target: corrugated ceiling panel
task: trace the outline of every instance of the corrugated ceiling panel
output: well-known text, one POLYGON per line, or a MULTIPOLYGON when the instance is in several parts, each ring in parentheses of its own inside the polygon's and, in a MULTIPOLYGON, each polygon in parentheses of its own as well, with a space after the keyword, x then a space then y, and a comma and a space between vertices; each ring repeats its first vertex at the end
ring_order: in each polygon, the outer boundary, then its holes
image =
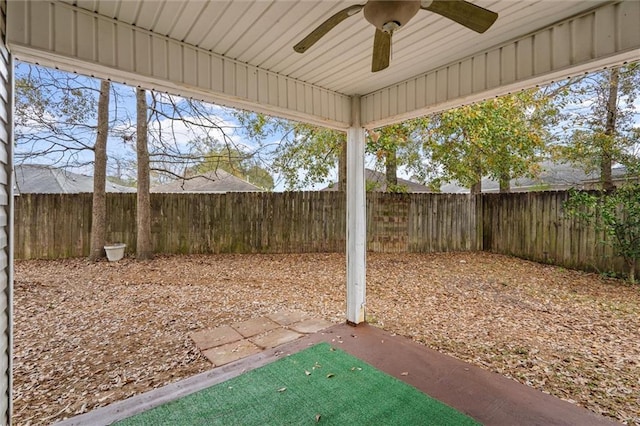
POLYGON ((156 23, 165 6, 165 2, 160 2, 156 0, 145 0, 141 2, 140 10, 138 14, 138 18, 136 21, 136 25, 142 28, 151 30, 156 23))
MULTIPOLYGON (((245 63, 298 79, 345 94, 365 94, 422 73, 427 69, 436 69, 450 63, 452 57, 464 58, 519 37, 525 32, 532 32, 589 8, 597 6, 598 2, 533 0, 515 2, 507 0, 473 0, 476 4, 497 11, 500 16, 495 26, 486 33, 479 35, 436 14, 420 10, 409 24, 394 35, 392 62, 389 69, 375 74, 370 72, 372 44, 374 29, 365 21, 362 11, 343 22, 303 55, 293 52, 292 46, 328 17, 347 6, 360 3, 356 0, 295 1, 287 0, 221 1, 193 0, 160 2, 155 0, 121 1, 117 0, 77 1, 67 0, 92 10, 98 9, 109 16, 114 15, 120 20, 214 52, 245 63)), ((527 72, 513 69, 512 73, 527 72)))
POLYGON ((216 22, 212 23, 210 30, 205 35, 200 44, 202 48, 220 53, 215 47, 225 36, 228 33, 236 26, 238 26, 238 22, 244 15, 251 6, 251 2, 234 2, 226 4, 221 4, 220 7, 224 8, 224 12, 216 22))
POLYGON ((190 1, 185 3, 178 18, 176 19, 173 27, 169 34, 171 38, 182 41, 190 34, 196 22, 203 20, 202 14, 205 9, 210 8, 215 8, 215 2, 190 1))
POLYGON ((109 17, 117 17, 120 6, 121 0, 97 0, 93 3, 98 4, 93 6, 93 8, 88 10, 96 11, 102 15, 109 17))
POLYGON ((138 15, 140 10, 141 2, 137 1, 119 1, 119 7, 117 11, 117 19, 121 22, 129 24, 133 24, 137 22, 138 15))
MULTIPOLYGON (((243 25, 234 25, 217 41, 213 47, 213 51, 217 52, 234 59, 238 57, 240 52, 253 42, 255 42, 255 38, 250 39, 245 37, 248 30, 259 25, 270 25, 264 22, 258 24, 262 16, 268 14, 271 6, 273 6, 272 2, 264 1, 252 3, 242 16, 243 25), (235 47, 235 51, 231 50, 235 47)), ((271 8, 271 12, 283 13, 276 8, 271 8)), ((271 19, 275 19, 273 15, 269 15, 271 19)))
MULTIPOLYGON (((516 38, 524 32, 532 32, 539 28, 539 19, 550 16, 555 17, 570 16, 580 10, 573 2, 546 2, 543 8, 530 4, 525 8, 520 7, 521 2, 502 2, 490 7, 499 11, 500 15, 495 27, 480 35, 475 33, 434 14, 423 11, 403 29, 394 36, 393 51, 391 66, 385 71, 362 78, 359 64, 354 64, 338 73, 326 72, 316 78, 309 78, 308 81, 322 86, 333 87, 342 92, 369 93, 372 87, 382 87, 392 84, 394 79, 402 80, 421 73, 426 68, 433 69, 449 64, 452 56, 460 58, 468 57, 480 50, 484 50, 516 38), (527 9, 528 14, 522 12, 527 9)), ((369 62, 371 53, 367 49, 364 54, 369 62)), ((331 69, 331 64, 327 64, 327 70, 331 69)))
POLYGON ((284 59, 297 55, 292 55, 293 51, 292 47, 298 41, 304 37, 312 26, 317 23, 317 14, 324 16, 333 12, 334 5, 330 2, 313 3, 303 2, 299 2, 291 6, 280 19, 277 26, 280 30, 277 38, 271 39, 267 36, 263 37, 257 45, 250 47, 252 54, 242 52, 245 60, 252 63, 260 64, 261 67, 272 68, 274 65, 281 64, 284 59))
POLYGON ((328 17, 356 1, 260 0, 224 1, 193 0, 160 2, 153 0, 66 0, 70 3, 118 18, 118 23, 91 14, 91 19, 69 17, 69 10, 78 15, 86 15, 81 9, 62 9, 59 3, 32 3, 29 8, 17 7, 16 15, 21 21, 27 8, 34 24, 25 29, 16 24, 19 42, 26 46, 65 55, 99 62, 86 67, 117 67, 126 73, 141 73, 167 89, 172 86, 235 106, 257 100, 266 108, 293 109, 293 113, 321 114, 321 120, 327 119, 344 126, 348 114, 344 94, 371 94, 387 86, 378 101, 387 104, 369 109, 366 96, 362 103, 377 121, 409 114, 413 109, 438 104, 445 105, 462 96, 475 99, 480 93, 506 85, 518 86, 533 78, 635 46, 640 30, 637 24, 639 2, 627 1, 613 8, 606 7, 593 16, 588 10, 610 4, 601 2, 532 0, 515 2, 508 0, 473 0, 477 4, 496 11, 500 16, 495 26, 481 36, 436 14, 422 10, 406 27, 394 34, 392 59, 390 69, 377 73, 370 72, 374 29, 366 21, 361 12, 341 23, 303 55, 293 52, 292 46, 328 17), (579 13, 587 14, 562 25, 556 23, 579 13), (69 26, 52 28, 53 19, 69 22, 69 26), (333 104, 346 106, 342 113, 330 112, 333 104), (591 39, 583 43, 572 42, 588 32, 591 39), (538 31, 553 24, 553 30, 538 31), (136 25, 124 28, 125 21, 136 25), (146 33, 140 29, 152 30, 156 34, 146 33), (620 26, 629 28, 618 32, 620 26))
MULTIPOLYGON (((75 2, 78 6, 84 9, 92 11, 98 11, 98 6, 97 8, 98 1, 96 0, 79 0, 75 2)), ((113 16, 113 14, 110 15, 113 16)))
MULTIPOLYGON (((169 36, 174 26, 176 21, 182 14, 183 9, 186 7, 187 2, 181 2, 175 1, 173 2, 166 2, 160 3, 154 2, 161 8, 160 13, 156 12, 157 16, 152 27, 140 27, 142 28, 151 30, 161 35, 169 36)), ((144 21, 148 23, 148 20, 144 21)))
MULTIPOLYGON (((74 9, 74 7, 63 3, 16 3, 13 12, 26 22, 26 26, 13 26, 9 37, 16 47, 39 48, 45 52, 30 51, 37 56, 41 52, 46 61, 48 49, 56 54, 74 57, 68 46, 77 46, 95 59, 97 63, 84 64, 91 75, 111 77, 109 70, 117 70, 128 75, 121 80, 126 81, 133 77, 132 84, 136 84, 135 74, 142 74, 167 90, 181 95, 192 96, 226 105, 256 109, 247 93, 248 80, 258 80, 255 86, 261 89, 261 82, 265 81, 267 85, 266 96, 257 96, 265 112, 279 113, 290 118, 295 118, 339 128, 347 128, 350 118, 347 108, 329 108, 328 105, 350 103, 349 97, 304 83, 292 85, 296 90, 303 92, 303 104, 289 105, 287 90, 290 78, 282 76, 244 64, 172 39, 168 39, 133 26, 78 9, 71 13, 57 13, 57 9, 74 9), (72 38, 61 43, 42 45, 41 41, 50 33, 72 38), (84 28, 85 32, 63 31, 60 28, 84 28), (39 41, 34 45, 29 45, 29 39, 39 41), (199 75, 201 70, 209 74, 199 75), (56 51, 56 45, 63 49, 56 51), (52 16, 59 17, 54 22, 52 16), (239 75, 243 80, 237 81, 239 75), (327 102, 322 102, 324 96, 327 102)), ((74 69, 79 65, 72 61, 66 65, 74 69)))
POLYGON ((284 4, 279 2, 271 8, 275 13, 276 8, 282 12, 275 22, 271 18, 262 25, 251 28, 247 36, 255 40, 253 43, 247 44, 243 50, 238 49, 237 58, 242 61, 255 64, 264 67, 269 65, 265 62, 269 60, 277 62, 277 55, 288 56, 290 52, 287 52, 287 45, 300 36, 296 24, 302 27, 312 24, 312 19, 311 13, 313 9, 309 4, 302 2, 284 4), (280 29, 280 33, 273 40, 269 39, 269 34, 272 30, 275 25, 280 29))
POLYGON ((268 55, 273 55, 279 50, 277 46, 285 45, 281 50, 289 50, 293 51, 291 46, 286 46, 290 39, 291 35, 287 34, 287 29, 299 20, 304 11, 304 4, 297 4, 294 6, 280 2, 276 2, 271 5, 247 30, 233 47, 229 53, 241 60, 252 62, 261 50, 268 55), (275 26, 285 30, 283 35, 279 36, 275 44, 268 41, 268 32, 275 26))
POLYGON ((628 49, 636 46, 637 40, 640 39, 640 26, 638 23, 640 20, 640 2, 636 1, 628 1, 619 5, 617 9, 617 17, 616 28, 622 27, 625 28, 625 32, 618 32, 615 37, 616 45, 619 49, 628 49))
POLYGON ((184 42, 210 50, 211 46, 203 45, 203 40, 205 40, 211 31, 218 23, 226 8, 226 4, 221 4, 217 2, 207 2, 204 7, 195 23, 192 26, 188 34, 184 38, 184 42))
POLYGON ((640 17, 640 2, 630 2, 622 4, 611 4, 504 45, 475 55, 471 58, 394 85, 363 97, 363 122, 370 126, 376 126, 449 107, 460 100, 459 81, 467 81, 462 85, 468 90, 471 81, 471 90, 467 100, 472 101, 532 86, 532 82, 541 83, 556 78, 566 78, 570 72, 582 72, 571 68, 580 65, 584 70, 594 67, 589 63, 599 63, 601 67, 636 58, 640 55, 640 35, 634 27, 619 25, 620 17, 637 13, 640 17), (426 76, 426 93, 416 92, 416 103, 425 106, 420 113, 407 105, 399 107, 397 114, 386 106, 387 99, 400 99, 408 81, 415 81, 417 87, 426 76), (635 38, 635 43, 622 49, 619 40, 635 38), (597 32, 609 34, 609 37, 596 37, 597 32), (543 65, 537 66, 534 61, 541 61, 543 65), (403 118, 404 111, 409 113, 403 118))

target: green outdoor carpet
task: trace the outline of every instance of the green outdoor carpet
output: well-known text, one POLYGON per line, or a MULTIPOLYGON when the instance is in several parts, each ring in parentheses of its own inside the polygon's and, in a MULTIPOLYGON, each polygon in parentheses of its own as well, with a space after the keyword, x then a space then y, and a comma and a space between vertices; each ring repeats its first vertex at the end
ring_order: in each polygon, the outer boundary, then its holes
POLYGON ((118 425, 311 425, 319 424, 355 425, 478 425, 474 420, 397 379, 382 372, 354 357, 325 343, 322 343, 227 381, 121 421, 118 425))

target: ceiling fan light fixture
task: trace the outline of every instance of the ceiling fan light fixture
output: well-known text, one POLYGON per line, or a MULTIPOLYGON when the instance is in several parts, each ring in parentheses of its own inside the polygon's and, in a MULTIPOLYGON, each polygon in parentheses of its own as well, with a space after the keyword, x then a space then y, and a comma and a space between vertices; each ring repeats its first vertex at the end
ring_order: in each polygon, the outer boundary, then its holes
POLYGON ((489 29, 498 18, 498 14, 489 10, 476 5, 466 0, 369 0, 364 4, 358 4, 350 6, 337 12, 324 21, 293 47, 295 52, 304 53, 327 33, 346 19, 362 11, 367 21, 376 28, 372 59, 372 72, 381 71, 389 67, 391 52, 391 40, 394 32, 408 23, 417 13, 421 9, 440 15, 478 33, 483 33, 489 29))
POLYGON ((400 25, 398 22, 394 21, 389 21, 382 26, 382 31, 383 31, 390 34, 394 32, 396 29, 400 27, 400 25))
POLYGON ((380 30, 385 31, 385 25, 392 23, 396 24, 396 29, 407 24, 411 18, 413 18, 421 8, 421 1, 400 1, 371 0, 366 3, 363 10, 366 20, 380 30))

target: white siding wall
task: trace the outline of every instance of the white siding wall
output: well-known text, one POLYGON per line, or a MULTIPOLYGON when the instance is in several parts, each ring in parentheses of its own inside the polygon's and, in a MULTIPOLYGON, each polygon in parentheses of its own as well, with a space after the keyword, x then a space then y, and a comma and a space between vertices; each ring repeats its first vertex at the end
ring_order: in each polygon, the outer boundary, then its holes
POLYGON ((11 145, 12 133, 12 77, 13 69, 9 53, 6 47, 5 17, 6 13, 6 0, 0 0, 0 424, 8 424, 10 416, 11 362, 11 313, 12 263, 11 248, 12 210, 11 179, 12 157, 11 145))
POLYGON ((628 61, 640 59, 640 1, 626 1, 621 3, 607 4, 586 14, 558 24, 499 47, 369 94, 362 98, 362 120, 364 125, 369 128, 397 122, 453 107, 545 83, 628 61))

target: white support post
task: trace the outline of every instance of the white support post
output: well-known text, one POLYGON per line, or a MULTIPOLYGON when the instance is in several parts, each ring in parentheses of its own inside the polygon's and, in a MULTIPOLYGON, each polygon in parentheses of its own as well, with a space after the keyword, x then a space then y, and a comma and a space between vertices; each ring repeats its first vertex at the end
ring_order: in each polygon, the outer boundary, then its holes
POLYGON ((365 143, 365 129, 361 127, 360 116, 360 97, 354 96, 351 103, 351 111, 352 121, 347 133, 347 224, 346 236, 347 244, 346 250, 347 270, 347 322, 351 324, 356 325, 365 321, 366 271, 366 199, 364 171, 365 143))

